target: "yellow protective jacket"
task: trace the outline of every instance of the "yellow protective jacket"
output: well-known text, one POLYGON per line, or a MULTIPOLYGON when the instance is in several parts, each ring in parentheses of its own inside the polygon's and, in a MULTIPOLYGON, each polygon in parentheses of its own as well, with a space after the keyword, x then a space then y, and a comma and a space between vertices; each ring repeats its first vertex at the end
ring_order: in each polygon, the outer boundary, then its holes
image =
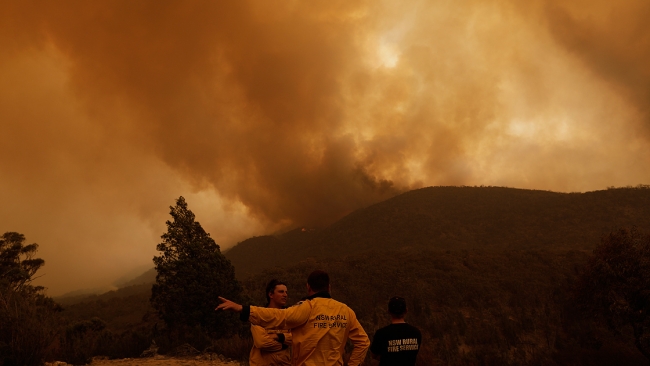
POLYGON ((250 352, 249 361, 250 366, 291 366, 291 355, 289 347, 292 342, 292 336, 289 330, 268 329, 255 325, 251 325, 251 331, 254 344, 250 352), (272 337, 273 334, 280 334, 282 343, 272 337))
POLYGON ((310 297, 294 306, 284 310, 251 306, 245 306, 240 316, 242 320, 248 320, 253 324, 268 328, 291 329, 292 337, 292 361, 294 366, 338 366, 343 365, 343 356, 347 339, 351 341, 354 347, 348 363, 349 366, 356 366, 363 362, 370 343, 366 333, 358 321, 353 310, 346 305, 331 298, 327 292, 321 292, 310 297))

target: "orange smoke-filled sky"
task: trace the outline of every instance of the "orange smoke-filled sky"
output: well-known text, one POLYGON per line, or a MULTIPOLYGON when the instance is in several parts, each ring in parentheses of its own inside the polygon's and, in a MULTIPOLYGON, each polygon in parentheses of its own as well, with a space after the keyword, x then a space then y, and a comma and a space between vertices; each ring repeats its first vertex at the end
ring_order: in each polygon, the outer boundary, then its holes
POLYGON ((0 8, 0 232, 15 231, 40 244, 39 256, 47 262, 38 281, 54 295, 81 288, 111 284, 117 277, 149 268, 171 204, 182 194, 201 223, 224 249, 247 237, 303 225, 323 226, 354 210, 410 189, 430 185, 493 185, 562 191, 583 191, 650 183, 650 3, 644 0, 563 2, 558 0, 490 1, 141 1, 4 2, 0 8))

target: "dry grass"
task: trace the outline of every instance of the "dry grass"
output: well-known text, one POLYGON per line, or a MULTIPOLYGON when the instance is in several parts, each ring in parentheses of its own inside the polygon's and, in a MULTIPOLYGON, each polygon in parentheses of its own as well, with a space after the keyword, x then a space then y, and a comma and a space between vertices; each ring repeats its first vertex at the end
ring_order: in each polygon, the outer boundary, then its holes
MULTIPOLYGON (((210 354, 193 357, 170 357, 158 355, 154 357, 146 358, 131 358, 110 360, 99 358, 94 358, 91 365, 104 366, 239 366, 242 364, 237 361, 227 361, 222 358, 215 355, 211 356, 210 354)), ((46 363, 45 366, 67 366, 68 364, 61 362, 54 362, 50 363, 46 363)))

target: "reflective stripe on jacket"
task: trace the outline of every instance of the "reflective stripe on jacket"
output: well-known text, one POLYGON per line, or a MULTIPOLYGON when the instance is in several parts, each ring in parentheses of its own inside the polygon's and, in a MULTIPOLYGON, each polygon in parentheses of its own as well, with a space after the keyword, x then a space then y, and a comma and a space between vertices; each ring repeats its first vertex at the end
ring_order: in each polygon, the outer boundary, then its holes
POLYGON ((250 352, 249 361, 250 366, 291 366, 291 354, 289 347, 292 342, 292 334, 287 330, 265 329, 256 325, 251 325, 251 332, 254 344, 250 352), (284 337, 284 341, 282 344, 271 336, 277 333, 282 333, 284 337))
POLYGON ((283 310, 251 306, 249 309, 245 308, 241 318, 247 318, 253 324, 268 328, 292 329, 292 344, 293 366, 332 366, 343 365, 343 356, 347 339, 351 341, 354 347, 348 363, 349 366, 357 366, 363 361, 370 344, 367 334, 359 323, 353 310, 346 305, 330 298, 328 293, 319 293, 292 307, 283 310))

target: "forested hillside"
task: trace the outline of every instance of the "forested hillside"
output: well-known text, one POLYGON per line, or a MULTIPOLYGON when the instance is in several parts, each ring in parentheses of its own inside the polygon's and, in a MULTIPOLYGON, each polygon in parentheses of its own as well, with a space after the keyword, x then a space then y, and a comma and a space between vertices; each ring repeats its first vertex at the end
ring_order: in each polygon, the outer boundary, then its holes
POLYGON ((335 258, 372 249, 387 250, 409 247, 419 247, 441 249, 593 249, 601 237, 616 228, 633 226, 650 227, 650 188, 641 186, 634 188, 621 188, 582 193, 564 193, 497 187, 430 187, 411 191, 352 213, 322 230, 295 230, 282 235, 256 237, 243 241, 225 253, 235 266, 240 279, 266 268, 287 265, 306 258, 335 258))
MULTIPOLYGON (((298 301, 304 294, 307 274, 318 267, 331 273, 333 298, 349 303, 370 335, 387 323, 386 302, 390 296, 399 295, 406 298, 410 309, 407 319, 423 330, 425 340, 418 365, 635 365, 644 363, 644 357, 635 349, 632 335, 626 332, 616 335, 608 330, 604 321, 583 314, 575 302, 573 282, 591 252, 609 232, 621 227, 637 226, 644 231, 650 230, 650 191, 647 187, 610 189, 603 191, 570 194, 494 187, 432 187, 409 192, 353 213, 326 228, 318 230, 299 228, 281 235, 256 237, 244 241, 227 253, 252 304, 264 304, 263 288, 270 278, 278 278, 289 283, 291 303, 298 301)), ((152 286, 143 284, 67 303, 62 315, 74 322, 99 317, 107 326, 98 337, 98 349, 112 357, 134 357, 153 339, 162 325, 148 303, 152 286)), ((233 358, 246 359, 250 345, 244 325, 238 337, 217 342, 214 349, 233 358)), ((151 272, 133 282, 151 281, 151 272)), ((197 348, 207 343, 198 339, 197 348)))
MULTIPOLYGON (((387 251, 370 251, 362 254, 320 260, 310 259, 282 268, 278 268, 247 277, 243 282, 246 295, 255 306, 265 304, 263 289, 270 278, 278 278, 288 283, 291 305, 305 296, 305 281, 308 274, 316 268, 324 269, 331 274, 333 298, 346 303, 354 309, 364 328, 372 338, 375 331, 389 322, 386 307, 387 300, 394 295, 406 297, 409 309, 407 320, 421 328, 425 340, 417 365, 613 365, 638 365, 644 362, 643 356, 634 348, 631 334, 614 335, 601 321, 582 314, 574 301, 573 285, 578 269, 582 267, 588 255, 585 251, 563 250, 511 250, 503 252, 410 248, 387 251)), ((140 295, 132 293, 134 287, 66 307, 63 315, 74 321, 98 317, 107 324, 105 354, 110 356, 131 357, 141 351, 124 352, 136 345, 144 350, 162 323, 156 319, 148 302, 150 287, 142 287, 140 295)), ((245 358, 250 345, 242 338, 240 349, 240 357, 245 358)))
POLYGON ((115 291, 111 291, 101 295, 93 295, 82 298, 71 298, 63 301, 57 300, 65 309, 65 313, 71 321, 79 321, 91 318, 100 314, 103 321, 107 322, 114 328, 120 330, 125 330, 138 325, 142 322, 144 314, 151 309, 149 302, 151 294, 151 284, 145 284, 125 287, 115 291))

